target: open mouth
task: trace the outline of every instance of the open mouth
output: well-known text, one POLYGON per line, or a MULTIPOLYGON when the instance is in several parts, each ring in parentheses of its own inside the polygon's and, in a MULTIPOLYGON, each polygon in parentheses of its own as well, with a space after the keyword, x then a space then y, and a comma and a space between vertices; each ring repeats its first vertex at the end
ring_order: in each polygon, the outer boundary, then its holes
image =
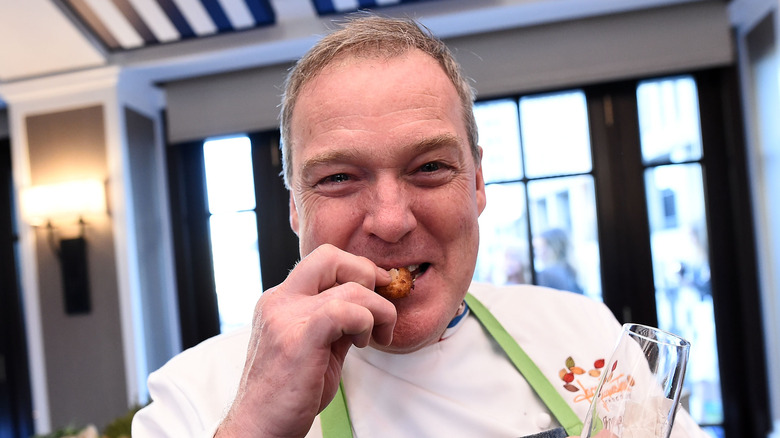
POLYGON ((423 264, 415 265, 411 265, 406 268, 410 271, 413 281, 425 273, 430 266, 430 263, 421 263, 423 264))
POLYGON ((425 273, 430 266, 430 263, 422 263, 399 268, 391 268, 387 270, 390 275, 390 284, 375 287, 375 291, 380 295, 387 299, 392 300, 401 299, 407 297, 415 287, 415 281, 425 273))

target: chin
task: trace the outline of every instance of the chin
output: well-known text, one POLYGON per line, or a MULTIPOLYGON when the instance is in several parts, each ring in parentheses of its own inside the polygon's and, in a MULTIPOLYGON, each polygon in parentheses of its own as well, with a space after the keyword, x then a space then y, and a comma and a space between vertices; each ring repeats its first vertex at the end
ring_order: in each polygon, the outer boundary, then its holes
POLYGON ((417 341, 397 341, 395 336, 393 342, 388 346, 382 346, 371 343, 371 347, 377 350, 392 354, 406 354, 414 352, 434 343, 439 339, 436 336, 433 340, 417 341))
POLYGON ((378 350, 390 353, 399 354, 411 353, 438 342, 447 326, 452 318, 442 318, 442 321, 422 321, 418 318, 414 318, 407 315, 406 318, 399 315, 399 319, 394 330, 393 336, 393 340, 389 346, 373 346, 378 350))

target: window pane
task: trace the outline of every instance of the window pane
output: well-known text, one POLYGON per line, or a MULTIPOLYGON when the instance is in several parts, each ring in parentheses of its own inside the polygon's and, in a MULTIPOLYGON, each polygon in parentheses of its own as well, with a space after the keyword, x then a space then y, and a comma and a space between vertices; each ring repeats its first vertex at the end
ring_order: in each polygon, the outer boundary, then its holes
POLYGON ((520 100, 520 122, 526 167, 526 174, 529 178, 563 174, 591 172, 591 156, 587 109, 584 93, 580 91, 571 91, 562 93, 525 97, 520 100))
POLYGON ((255 209, 255 201, 251 151, 251 143, 248 137, 242 136, 205 141, 204 146, 204 154, 207 188, 209 210, 212 214, 220 212, 250 210, 255 209))
POLYGON ((595 195, 593 178, 589 175, 539 180, 528 182, 531 225, 533 236, 534 262, 537 284, 564 290, 585 294, 601 301, 600 261, 596 217, 595 195))
POLYGON ((474 110, 479 132, 479 143, 483 150, 483 156, 482 163, 484 176, 487 183, 503 181, 514 181, 523 177, 521 160, 517 102, 513 100, 498 100, 479 103, 475 104, 474 110))
POLYGON ((637 88, 638 111, 640 128, 642 156, 645 164, 660 163, 675 163, 700 159, 702 154, 697 92, 695 81, 690 76, 643 82, 637 88))
POLYGON ((531 282, 525 201, 524 186, 521 182, 497 185, 490 185, 486 187, 488 203, 479 219, 480 229, 480 247, 474 279, 478 281, 499 284, 526 284, 531 282))
POLYGON ((659 327, 678 334, 691 341, 690 358, 685 383, 685 390, 690 396, 688 404, 691 415, 699 424, 721 424, 723 419, 713 306, 711 292, 707 233, 703 193, 702 170, 698 163, 662 166, 646 170, 645 176, 651 237, 651 243, 659 327))
POLYGON ((262 291, 256 219, 255 212, 224 213, 212 215, 210 219, 210 225, 214 270, 221 329, 222 333, 251 322, 254 306, 262 291))

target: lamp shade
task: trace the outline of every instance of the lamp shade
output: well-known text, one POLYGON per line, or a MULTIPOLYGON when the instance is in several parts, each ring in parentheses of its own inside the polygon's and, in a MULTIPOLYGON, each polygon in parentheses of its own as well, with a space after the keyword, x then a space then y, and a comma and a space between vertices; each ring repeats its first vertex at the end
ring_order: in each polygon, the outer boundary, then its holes
POLYGON ((49 185, 33 186, 23 190, 21 194, 21 203, 23 216, 26 221, 32 225, 40 225, 50 221, 72 219, 90 215, 106 213, 106 201, 104 183, 98 180, 85 180, 83 181, 72 181, 49 185))

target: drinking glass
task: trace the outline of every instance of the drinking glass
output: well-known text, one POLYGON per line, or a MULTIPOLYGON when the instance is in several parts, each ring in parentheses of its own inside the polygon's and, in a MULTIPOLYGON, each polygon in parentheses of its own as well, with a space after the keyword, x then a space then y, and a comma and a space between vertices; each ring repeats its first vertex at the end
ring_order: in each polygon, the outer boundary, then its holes
POLYGON ((616 438, 669 438, 673 422, 679 404, 690 346, 689 342, 678 336, 653 327, 637 324, 625 324, 615 348, 602 376, 585 419, 581 437, 616 438))

